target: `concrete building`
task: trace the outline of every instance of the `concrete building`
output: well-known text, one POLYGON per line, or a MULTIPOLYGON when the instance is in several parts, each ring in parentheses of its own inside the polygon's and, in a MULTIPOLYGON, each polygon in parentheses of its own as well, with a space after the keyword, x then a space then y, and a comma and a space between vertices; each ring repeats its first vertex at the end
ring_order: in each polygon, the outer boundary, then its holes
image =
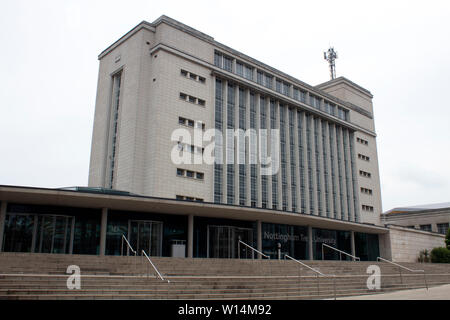
MULTIPOLYGON (((295 212, 354 222, 380 224, 379 216, 382 211, 372 96, 369 91, 343 77, 316 86, 312 86, 220 43, 209 36, 163 15, 152 23, 142 22, 100 54, 100 63, 89 178, 89 187, 111 188, 148 196, 177 199, 184 199, 295 212), (225 160, 247 159, 244 163, 206 164, 174 164, 170 156, 177 142, 171 140, 173 132, 182 127, 193 132, 195 128, 224 130, 229 129, 280 129, 280 169, 275 175, 262 175, 260 165, 251 165, 249 159, 261 151, 270 152, 270 143, 249 140, 243 147, 234 147, 229 139, 214 151, 225 160)), ((183 152, 202 153, 205 146, 188 141, 180 143, 179 147, 183 152)))
POLYGON ((442 203, 404 207, 400 207, 392 209, 384 213, 381 217, 383 224, 392 224, 425 231, 429 231, 442 234, 446 234, 450 224, 450 203, 442 203))
MULTIPOLYGON (((392 239, 412 234, 412 229, 398 230, 391 238, 389 229, 381 224, 380 215, 382 211, 372 96, 369 91, 343 77, 316 86, 312 86, 215 41, 209 36, 163 15, 153 23, 142 22, 101 53, 89 174, 89 186, 55 189, 0 186, 0 251, 19 252, 116 255, 124 253, 124 236, 140 254, 144 249, 150 256, 169 256, 223 258, 253 257, 255 248, 272 258, 282 258, 287 254, 296 259, 340 259, 340 254, 334 248, 365 260, 375 260, 380 256, 389 259, 410 259, 412 254, 398 255, 392 239), (221 140, 215 135, 215 148, 210 149, 205 137, 212 129, 224 133, 228 129, 237 135, 221 140), (209 154, 215 156, 216 162, 204 161, 209 154), (272 160, 270 175, 266 167, 269 156, 272 160), (182 131, 190 135, 194 140, 177 135, 182 131), (177 157, 194 161, 174 161, 177 157), (267 138, 261 133, 270 128, 267 138), (240 240, 249 246, 240 245, 240 240)), ((443 241, 443 236, 422 232, 421 237, 430 243, 443 241)), ((414 244, 406 249, 409 253, 417 250, 414 244)))

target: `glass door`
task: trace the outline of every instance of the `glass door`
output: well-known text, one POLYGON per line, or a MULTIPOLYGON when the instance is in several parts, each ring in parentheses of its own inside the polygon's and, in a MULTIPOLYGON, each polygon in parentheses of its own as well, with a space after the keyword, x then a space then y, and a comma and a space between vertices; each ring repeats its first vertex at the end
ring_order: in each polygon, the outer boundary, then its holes
POLYGON ((34 252, 45 253, 70 253, 71 240, 73 235, 72 233, 74 222, 74 217, 64 216, 59 216, 43 215, 41 216, 36 216, 37 222, 36 239, 36 243, 34 252))
POLYGON ((32 245, 33 239, 34 219, 34 215, 18 214, 7 214, 6 217, 4 231, 4 238, 2 251, 9 252, 31 252, 32 245))
POLYGON ((161 256, 162 250, 162 239, 163 223, 161 222, 150 221, 130 220, 129 223, 129 240, 132 247, 137 251, 139 255, 142 255, 142 250, 144 250, 148 255, 153 256, 161 256))
POLYGON ((251 258, 251 252, 247 254, 245 251, 245 245, 238 246, 238 239, 252 246, 253 240, 253 229, 242 228, 231 226, 219 226, 209 225, 207 238, 208 244, 208 257, 215 258, 239 258, 238 248, 241 247, 241 257, 243 258, 247 257, 251 258))

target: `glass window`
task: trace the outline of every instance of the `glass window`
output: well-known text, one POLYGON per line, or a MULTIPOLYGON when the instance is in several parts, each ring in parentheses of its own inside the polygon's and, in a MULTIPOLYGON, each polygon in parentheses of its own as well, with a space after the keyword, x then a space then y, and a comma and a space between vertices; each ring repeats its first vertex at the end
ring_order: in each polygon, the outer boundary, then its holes
POLYGON ((244 66, 244 76, 246 79, 253 80, 253 68, 249 66, 244 66))
POLYGON ((219 52, 215 52, 214 61, 215 66, 220 67, 218 68, 222 68, 222 63, 223 57, 219 52))
POLYGON ((430 231, 428 232, 432 231, 431 224, 428 224, 424 225, 420 225, 420 229, 424 231, 430 231))
POLYGON ((276 91, 280 93, 282 92, 282 81, 278 79, 276 81, 276 91))
POLYGON ((241 75, 239 76, 244 76, 244 67, 242 63, 238 62, 236 64, 236 74, 241 75))
POLYGON ((437 224, 437 229, 438 233, 442 234, 446 234, 448 229, 449 229, 449 223, 439 223, 441 224, 437 224))
POLYGON ((283 94, 287 96, 290 96, 290 91, 289 93, 290 85, 287 83, 283 82, 283 94))
POLYGON ((204 178, 204 174, 199 172, 196 173, 196 178, 200 180, 203 180, 204 178))
POLYGON ((232 72, 232 63, 233 59, 229 57, 224 56, 224 64, 223 68, 228 71, 231 72, 232 72))
POLYGON ((272 87, 273 77, 267 74, 265 74, 265 77, 264 86, 268 88, 272 89, 272 87))
POLYGON ((257 71, 257 82, 258 84, 263 85, 264 83, 264 76, 263 72, 259 71, 257 71))
POLYGON ((186 176, 192 178, 194 177, 194 172, 192 171, 187 170, 186 172, 186 176))
POLYGON ((182 169, 177 169, 177 176, 184 176, 184 170, 182 169))

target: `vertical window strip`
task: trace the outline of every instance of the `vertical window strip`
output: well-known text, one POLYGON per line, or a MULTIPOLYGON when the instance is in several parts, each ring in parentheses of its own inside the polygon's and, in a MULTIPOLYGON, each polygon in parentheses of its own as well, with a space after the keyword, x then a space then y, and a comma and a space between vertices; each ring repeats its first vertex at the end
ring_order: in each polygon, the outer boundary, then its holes
POLYGON ((285 128, 286 130, 285 118, 286 106, 280 104, 280 142, 281 158, 282 180, 282 210, 286 211, 288 203, 287 190, 287 166, 286 143, 286 133, 285 128))
POLYGON ((303 133, 303 125, 304 127, 302 113, 298 111, 297 114, 298 133, 299 163, 300 182, 301 206, 301 213, 305 213, 306 209, 305 184, 305 175, 304 160, 304 156, 303 133))
MULTIPOLYGON (((274 209, 278 209, 278 176, 279 175, 276 174, 272 175, 272 208, 274 209)), ((270 123, 271 129, 275 129, 277 128, 276 121, 276 108, 275 101, 271 100, 270 103, 270 123)))
POLYGON ((295 112, 297 112, 293 109, 289 109, 289 135, 290 149, 291 183, 291 201, 292 211, 295 212, 297 211, 297 177, 296 173, 297 171, 296 167, 295 150, 295 112))
POLYGON ((113 123, 112 128, 113 126, 112 143, 111 151, 110 166, 110 175, 109 188, 113 189, 114 181, 114 172, 116 156, 117 146, 118 121, 119 112, 120 98, 121 79, 122 71, 114 75, 112 80, 113 82, 113 120, 112 118, 113 123))
MULTIPOLYGON (((223 91, 222 82, 220 79, 216 79, 215 102, 215 129, 222 131, 223 127, 222 121, 223 121, 222 111, 223 113, 223 91)), ((214 163, 214 203, 221 203, 223 194, 222 187, 222 182, 223 164, 214 163)), ((216 141, 215 150, 215 157, 222 157, 222 141, 216 141)))

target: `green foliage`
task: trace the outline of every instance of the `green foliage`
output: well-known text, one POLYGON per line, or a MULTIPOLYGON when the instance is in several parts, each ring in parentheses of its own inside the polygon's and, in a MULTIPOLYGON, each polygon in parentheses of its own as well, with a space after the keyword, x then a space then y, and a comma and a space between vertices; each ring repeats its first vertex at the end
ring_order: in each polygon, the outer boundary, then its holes
POLYGON ((426 262, 430 262, 430 252, 426 249, 423 250, 419 252, 418 262, 422 262, 420 263, 426 262))
POLYGON ((450 249, 448 249, 444 247, 437 247, 439 248, 434 248, 431 252, 431 262, 436 263, 450 263, 450 249))
POLYGON ((448 249, 450 249, 450 228, 448 228, 446 236, 445 241, 447 248, 448 249))

